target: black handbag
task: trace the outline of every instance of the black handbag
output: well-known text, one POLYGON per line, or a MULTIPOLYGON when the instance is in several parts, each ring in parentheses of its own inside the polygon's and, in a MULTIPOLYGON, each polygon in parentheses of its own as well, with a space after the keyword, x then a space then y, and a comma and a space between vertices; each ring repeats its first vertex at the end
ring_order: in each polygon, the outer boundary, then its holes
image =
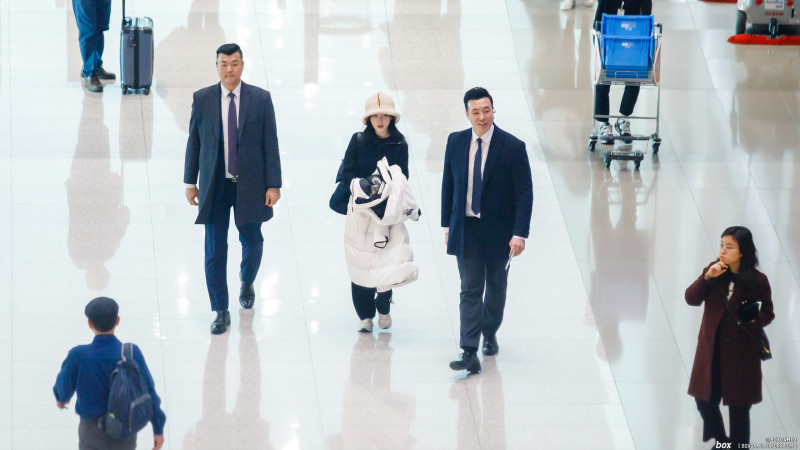
POLYGON ((744 300, 739 304, 739 316, 734 315, 726 298, 725 304, 728 312, 732 320, 755 342, 760 345, 761 351, 761 360, 766 361, 772 358, 772 354, 769 340, 765 332, 762 327, 760 339, 754 335, 743 325, 758 317, 758 312, 760 312, 760 301, 744 300))
POLYGON ((349 187, 342 181, 343 161, 340 166, 336 180, 336 187, 329 201, 329 207, 335 212, 346 216, 350 195, 349 187))
MULTIPOLYGON (((334 191, 330 198, 329 203, 330 209, 339 214, 346 215, 349 201, 351 193, 350 194, 349 186, 343 182, 343 170, 344 160, 342 160, 335 180, 336 186, 334 191)), ((364 136, 362 131, 357 134, 357 150, 360 152, 363 145, 364 136)))

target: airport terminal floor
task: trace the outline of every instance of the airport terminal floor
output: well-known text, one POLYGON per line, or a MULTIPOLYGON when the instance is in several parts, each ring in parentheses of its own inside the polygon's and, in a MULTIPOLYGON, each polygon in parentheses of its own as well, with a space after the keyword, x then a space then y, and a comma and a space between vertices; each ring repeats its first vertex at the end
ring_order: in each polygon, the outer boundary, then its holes
MULTIPOLYGON (((165 449, 482 449, 577 448, 703 449, 702 421, 687 391, 703 309, 684 302, 684 291, 716 257, 721 232, 732 224, 752 229, 764 273, 770 278, 776 318, 767 329, 775 358, 762 364, 764 401, 751 408, 751 443, 800 435, 800 55, 796 47, 736 46, 725 42, 734 32, 735 4, 654 0, 653 15, 664 26, 658 155, 640 141, 630 145, 646 152, 639 171, 627 160, 604 167, 601 144, 592 154, 586 145, 592 127, 591 28, 595 10, 581 4, 562 12, 557 0, 129 0, 128 15, 154 18, 155 70, 151 93, 122 95, 118 79, 98 95, 82 88, 77 29, 70 0, 0 0, 0 358, 0 449, 75 449, 78 438, 74 401, 66 411, 58 409, 51 388, 69 348, 93 339, 82 309, 91 298, 104 295, 120 302, 119 338, 141 346, 167 413, 165 449), (184 198, 183 169, 193 91, 217 82, 215 48, 230 41, 243 47, 244 81, 270 90, 275 104, 284 185, 274 218, 262 226, 265 242, 254 310, 242 310, 232 297, 232 325, 225 335, 210 336, 211 313, 204 278, 203 227, 194 224, 197 211, 184 198), (439 210, 444 151, 448 133, 470 127, 461 102, 465 89, 485 86, 494 97, 495 124, 526 142, 535 195, 531 231, 524 253, 511 263, 505 320, 498 334, 499 355, 481 358, 483 373, 468 376, 447 366, 459 353, 459 278, 455 257, 446 255, 439 210), (344 218, 327 208, 337 169, 352 133, 360 129, 365 99, 379 89, 394 97, 410 152, 410 182, 424 215, 408 225, 419 281, 394 291, 393 327, 358 334, 343 246, 344 218)), ((104 66, 118 75, 121 2, 114 0, 104 66)), ((231 226, 228 277, 232 292, 238 292, 238 236, 231 226)), ((652 115, 657 107, 657 89, 644 86, 634 113, 652 115)), ((633 133, 653 134, 655 121, 632 120, 633 133)), ((152 429, 139 433, 140 448, 150 448, 152 429)), ((616 114, 622 88, 613 87, 611 111, 616 114)))

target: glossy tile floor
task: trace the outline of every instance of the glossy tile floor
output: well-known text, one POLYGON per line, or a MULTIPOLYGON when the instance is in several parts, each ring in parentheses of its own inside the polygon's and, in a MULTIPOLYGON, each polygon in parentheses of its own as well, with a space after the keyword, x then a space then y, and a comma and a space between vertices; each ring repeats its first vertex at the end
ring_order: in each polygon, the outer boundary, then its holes
MULTIPOLYGON (((764 365, 764 402, 752 409, 752 442, 776 436, 800 436, 800 89, 800 53, 796 48, 734 47, 726 42, 734 27, 734 5, 655 0, 654 14, 665 25, 660 154, 647 154, 639 172, 630 163, 616 162, 606 171, 599 153, 587 152, 591 102, 589 29, 595 12, 583 6, 561 13, 556 1, 488 0, 139 0, 130 5, 133 15, 151 15, 155 22, 156 77, 151 95, 121 95, 118 82, 101 95, 86 93, 80 85, 77 31, 69 0, 1 0, 0 17, 0 304, 7 313, 0 315, 0 448, 76 448, 77 416, 57 409, 50 388, 69 347, 92 340, 82 309, 91 297, 108 294, 122 302, 119 336, 143 347, 168 417, 165 449, 354 449, 701 448, 701 421, 686 390, 702 310, 685 305, 682 292, 714 256, 719 234, 729 224, 745 224, 754 231, 763 267, 772 283, 777 320, 768 328, 776 358, 764 365), (254 311, 234 311, 231 332, 212 339, 203 271, 203 228, 193 224, 195 209, 186 204, 181 183, 192 91, 216 82, 213 51, 220 43, 236 41, 244 48, 245 81, 271 89, 277 112, 285 186, 274 220, 263 226, 266 244, 254 311), (458 353, 458 277, 455 260, 445 254, 438 216, 442 161, 447 133, 468 127, 460 101, 466 87, 485 85, 494 95, 497 123, 527 142, 536 195, 529 250, 513 263, 500 355, 483 359, 483 374, 466 378, 446 366, 458 353), (336 170, 351 133, 359 129, 364 99, 379 88, 392 94, 403 117, 400 127, 410 142, 412 183, 425 215, 409 227, 420 272, 420 281, 396 291, 391 332, 357 333, 342 248, 343 219, 326 208, 336 170)), ((106 66, 117 73, 120 2, 115 2, 111 29, 107 34, 106 66)), ((643 88, 637 113, 653 113, 656 92, 643 88)), ((634 132, 652 132, 653 122, 633 121, 634 132)), ((150 427, 139 436, 144 449, 150 438, 150 427)), ((233 256, 230 285, 238 286, 233 256)), ((238 252, 236 235, 231 233, 231 254, 238 252)))

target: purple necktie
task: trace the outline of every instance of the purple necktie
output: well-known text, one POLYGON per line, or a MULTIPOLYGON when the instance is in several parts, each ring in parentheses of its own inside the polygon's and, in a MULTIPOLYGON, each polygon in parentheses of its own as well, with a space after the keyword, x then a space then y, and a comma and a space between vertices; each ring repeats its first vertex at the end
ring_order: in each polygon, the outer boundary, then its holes
POLYGON ((473 167, 472 201, 471 204, 472 210, 476 215, 481 213, 482 176, 481 172, 482 156, 482 147, 481 149, 482 139, 478 137, 477 141, 478 147, 475 156, 473 167))
POLYGON ((238 125, 235 100, 235 94, 232 92, 227 95, 230 97, 228 116, 228 126, 227 130, 228 138, 228 172, 235 177, 238 176, 238 125))

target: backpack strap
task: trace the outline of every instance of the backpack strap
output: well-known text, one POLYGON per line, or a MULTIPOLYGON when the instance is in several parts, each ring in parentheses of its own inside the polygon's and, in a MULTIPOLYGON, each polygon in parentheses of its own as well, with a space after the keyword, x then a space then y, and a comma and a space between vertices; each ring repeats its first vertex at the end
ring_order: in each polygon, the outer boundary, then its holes
POLYGON ((128 354, 129 352, 130 360, 133 361, 133 344, 131 343, 123 343, 122 347, 121 348, 121 360, 123 363, 128 361, 127 360, 125 355, 125 351, 126 347, 129 349, 128 354))

